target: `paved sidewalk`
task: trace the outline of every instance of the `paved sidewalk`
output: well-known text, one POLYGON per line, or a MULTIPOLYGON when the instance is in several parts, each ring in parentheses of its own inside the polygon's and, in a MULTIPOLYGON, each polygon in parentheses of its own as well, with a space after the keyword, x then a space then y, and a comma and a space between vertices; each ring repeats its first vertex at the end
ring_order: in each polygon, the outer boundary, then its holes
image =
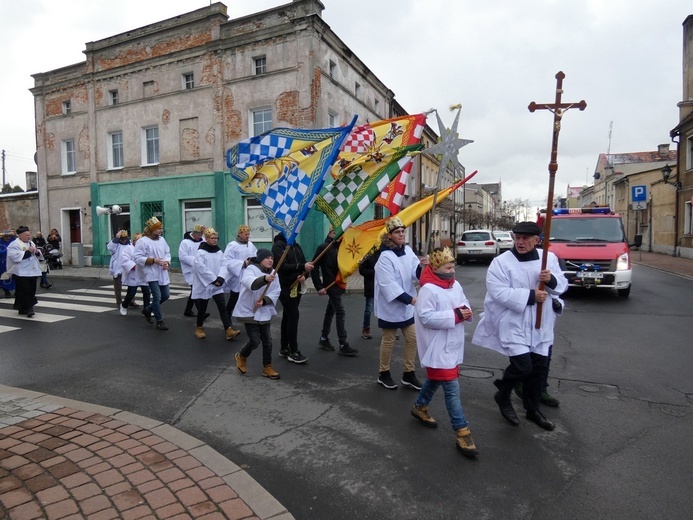
POLYGON ((631 261, 636 264, 644 265, 653 268, 682 276, 686 278, 693 279, 693 260, 681 257, 676 257, 669 255, 649 252, 631 251, 631 261))
POLYGON ((127 412, 0 385, 0 519, 153 519, 265 519, 290 520, 294 516, 243 470, 200 441, 166 424, 127 412))

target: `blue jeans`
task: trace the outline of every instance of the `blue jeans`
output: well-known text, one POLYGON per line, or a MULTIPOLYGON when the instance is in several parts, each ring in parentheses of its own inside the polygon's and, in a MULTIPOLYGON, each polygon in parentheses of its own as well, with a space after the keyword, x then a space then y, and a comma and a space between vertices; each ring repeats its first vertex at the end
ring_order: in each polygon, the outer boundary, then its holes
POLYGON ((364 313, 363 328, 370 328, 371 319, 371 315, 373 311, 374 305, 374 297, 365 297, 365 306, 364 313))
POLYGON ((149 286, 145 285, 139 286, 132 285, 128 285, 128 287, 125 298, 121 304, 123 308, 127 308, 135 297, 138 287, 140 288, 143 296, 143 308, 146 309, 149 307, 151 294, 149 286))
POLYGON ((468 422, 465 418, 460 397, 460 389, 458 379, 447 381, 435 381, 426 379, 416 400, 416 406, 428 406, 439 387, 443 387, 446 406, 452 425, 453 431, 468 426, 468 422))
POLYGON ((170 295, 169 285, 161 285, 156 281, 152 281, 147 283, 151 291, 152 299, 151 305, 145 309, 153 314, 157 323, 163 321, 160 308, 161 304, 168 300, 170 295))

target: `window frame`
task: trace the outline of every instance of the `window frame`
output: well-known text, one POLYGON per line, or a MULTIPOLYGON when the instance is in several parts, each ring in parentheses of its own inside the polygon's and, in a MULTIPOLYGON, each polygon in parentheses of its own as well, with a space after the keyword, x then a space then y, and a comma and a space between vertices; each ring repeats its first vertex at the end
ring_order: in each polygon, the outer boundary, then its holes
POLYGON ((62 175, 73 175, 77 173, 76 164, 76 152, 75 139, 66 139, 61 141, 61 159, 62 175), (69 169, 71 165, 73 169, 69 169))
POLYGON ((260 202, 253 197, 244 197, 244 209, 245 221, 250 228, 250 240, 253 242, 267 242, 272 243, 273 239, 273 233, 272 228, 269 223, 260 202))
POLYGON ((331 128, 335 128, 338 126, 337 121, 337 117, 338 117, 337 113, 333 112, 332 110, 328 110, 328 127, 331 128))
POLYGON ((360 83, 359 82, 355 82, 354 94, 357 99, 361 99, 362 87, 360 83))
POLYGON ((263 75, 267 73, 267 62, 266 55, 260 55, 262 56, 257 56, 253 58, 254 75, 259 76, 263 75))
POLYGON ((181 210, 182 222, 184 231, 189 231, 193 229, 194 225, 200 224, 206 227, 211 227, 213 223, 213 203, 212 199, 191 199, 182 201, 181 210), (193 213, 196 213, 200 215, 188 216, 193 213))
POLYGON ((63 115, 71 115, 72 113, 72 109, 71 100, 67 100, 62 102, 62 109, 63 115))
POLYGON ((123 132, 119 130, 117 131, 109 132, 107 137, 108 141, 107 151, 108 153, 108 170, 118 170, 124 168, 124 145, 123 132), (120 136, 120 142, 116 144, 115 140, 116 136, 120 136), (116 157, 120 158, 120 164, 116 166, 116 157), (116 153, 117 144, 119 144, 119 153, 116 153))
POLYGON ((195 88, 194 73, 192 72, 186 72, 181 75, 182 87, 183 90, 191 90, 195 88))
POLYGON ((329 74, 330 78, 335 79, 336 79, 336 67, 337 65, 335 61, 329 60, 328 67, 329 74))
POLYGON ((119 94, 118 89, 113 89, 108 91, 109 93, 109 102, 111 106, 114 106, 119 104, 119 94))
POLYGON ((690 170, 693 169, 693 135, 687 137, 686 158, 686 170, 690 170))
POLYGON ((141 152, 141 160, 142 158, 141 166, 145 167, 148 166, 157 166, 160 162, 160 146, 159 129, 158 125, 152 125, 150 126, 142 127, 141 152), (156 149, 152 150, 156 155, 155 161, 150 161, 149 151, 150 153, 150 142, 156 149), (148 132, 152 130, 156 130, 156 139, 150 138, 148 132))
POLYGON ((693 202, 690 200, 686 200, 684 206, 684 227, 683 229, 684 235, 693 235, 693 202))
POLYGON ((272 129, 273 125, 273 116, 271 107, 265 106, 251 109, 249 131, 250 137, 260 135, 272 129), (261 114, 265 115, 269 114, 269 119, 265 119, 259 122, 256 117, 261 114), (258 128, 262 131, 257 132, 258 128))

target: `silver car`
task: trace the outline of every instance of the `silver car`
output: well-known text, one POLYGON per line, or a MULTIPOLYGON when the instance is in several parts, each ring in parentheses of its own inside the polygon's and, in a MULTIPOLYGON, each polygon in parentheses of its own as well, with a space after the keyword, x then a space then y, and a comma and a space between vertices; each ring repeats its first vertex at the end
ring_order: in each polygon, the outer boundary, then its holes
POLYGON ((513 245, 513 239, 511 233, 507 231, 493 231, 493 234, 497 241, 501 252, 512 249, 513 245))
POLYGON ((499 254, 500 248, 498 243, 490 230, 468 230, 463 233, 460 240, 457 242, 456 253, 458 263, 461 264, 471 260, 484 260, 489 262, 499 254))

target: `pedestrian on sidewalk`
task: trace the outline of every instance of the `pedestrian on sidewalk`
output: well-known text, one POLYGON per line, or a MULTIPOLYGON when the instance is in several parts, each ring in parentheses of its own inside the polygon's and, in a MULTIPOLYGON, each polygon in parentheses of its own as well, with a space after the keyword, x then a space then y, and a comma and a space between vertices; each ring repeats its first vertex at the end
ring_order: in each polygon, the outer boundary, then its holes
POLYGON ((41 275, 39 260, 42 255, 39 248, 32 242, 29 228, 21 225, 16 231, 17 238, 7 246, 7 272, 12 274, 15 285, 15 301, 13 307, 21 315, 25 315, 30 318, 35 315, 34 306, 39 302, 36 298, 36 284, 41 275))
POLYGON ((494 259, 488 269, 486 279, 487 292, 484 303, 484 312, 473 336, 474 344, 497 351, 509 358, 509 366, 504 370, 502 378, 494 381, 497 391, 494 398, 502 417, 515 426, 519 426, 520 422, 511 402, 511 394, 518 381, 523 385, 523 404, 528 420, 549 431, 556 427, 540 411, 541 384, 547 373, 549 348, 553 343, 556 314, 551 304, 551 298, 559 296, 567 289, 568 283, 561 270, 556 255, 536 247, 540 239, 540 229, 536 222, 526 221, 517 224, 512 228, 514 247, 494 259), (539 303, 542 304, 540 329, 535 329, 539 303), (546 269, 541 270, 542 254, 548 254, 546 269), (544 283, 544 289, 539 289, 540 283, 544 283))
POLYGON ((135 247, 135 260, 150 288, 152 296, 152 301, 149 307, 144 308, 142 312, 146 319, 151 322, 152 315, 155 317, 157 330, 166 331, 168 327, 163 320, 161 305, 170 298, 170 285, 169 270, 171 259, 170 249, 166 241, 163 237, 163 224, 155 217, 151 217, 146 223, 142 238, 138 241, 135 247))
POLYGON ((415 325, 420 363, 426 370, 426 379, 411 411, 411 415, 429 427, 437 427, 437 421, 428 414, 428 406, 439 387, 443 388, 447 410, 457 439, 457 447, 465 457, 476 457, 478 453, 464 414, 460 397, 459 366, 463 362, 465 338, 464 323, 472 321, 473 315, 467 298, 460 284, 455 279, 455 258, 449 248, 436 248, 429 255, 430 263, 422 272, 420 280, 421 286, 415 306, 415 325))
POLYGON ((185 233, 184 237, 179 246, 179 259, 181 266, 181 272, 185 281, 190 287, 190 292, 183 315, 189 317, 195 317, 197 316, 193 309, 194 303, 192 295, 193 291, 193 266, 196 253, 203 239, 204 226, 196 224, 191 231, 185 233))
POLYGON ((242 374, 247 374, 247 359, 253 351, 262 343, 262 360, 263 366, 262 375, 271 379, 279 379, 281 375, 272 368, 272 340, 270 322, 272 317, 276 315, 276 303, 279 298, 281 290, 278 278, 272 269, 273 263, 272 251, 262 248, 257 251, 256 257, 252 258, 243 275, 241 291, 234 312, 234 317, 243 322, 248 336, 248 341, 240 351, 235 354, 235 362, 237 370, 242 374))
POLYGON ((237 237, 227 245, 224 251, 224 262, 227 274, 223 275, 226 280, 224 287, 224 292, 229 294, 228 301, 226 305, 226 311, 230 319, 231 319, 240 294, 242 277, 245 269, 249 263, 249 258, 255 257, 257 252, 256 246, 249 240, 250 236, 250 227, 246 225, 239 225, 237 232, 237 237))
POLYGON ((204 229, 204 242, 200 243, 194 259, 193 273, 192 294, 197 310, 197 324, 194 335, 199 339, 203 339, 207 336, 203 325, 205 320, 209 315, 207 311, 209 300, 213 300, 218 310, 224 328, 226 340, 231 340, 241 332, 231 327, 231 322, 226 310, 226 303, 223 291, 225 279, 220 275, 226 271, 224 264, 224 254, 218 246, 218 234, 211 226, 204 229))
POLYGON ((365 339, 372 339, 371 326, 371 317, 374 305, 374 290, 375 266, 379 257, 379 252, 377 251, 366 256, 359 265, 359 273, 363 276, 365 302, 363 324, 361 337, 365 339))
POLYGON ((313 284, 318 294, 322 296, 329 296, 324 315, 319 345, 323 349, 327 351, 334 351, 335 347, 330 343, 329 336, 333 317, 336 317, 336 324, 339 346, 339 354, 350 357, 357 354, 358 350, 351 347, 348 343, 345 323, 346 319, 346 314, 342 299, 345 290, 337 280, 339 274, 338 259, 338 244, 333 244, 335 232, 331 226, 325 241, 316 249, 312 262, 315 268, 310 272, 313 284))
POLYGON ((287 358, 291 362, 299 364, 305 363, 308 359, 300 351, 298 345, 298 328, 300 315, 299 310, 305 279, 305 274, 311 272, 314 267, 312 262, 308 262, 299 243, 294 241, 280 266, 279 262, 288 246, 285 236, 280 232, 274 237, 272 251, 274 262, 278 267, 277 273, 281 289, 279 299, 282 305, 282 312, 279 356, 287 358))
POLYGON ((151 291, 144 277, 142 270, 138 269, 134 259, 135 247, 138 240, 142 237, 142 233, 135 233, 132 239, 132 243, 120 249, 119 253, 121 256, 120 261, 122 268, 122 283, 128 286, 126 294, 119 308, 119 312, 122 316, 126 316, 131 303, 135 296, 138 288, 141 289, 144 309, 149 308, 151 297, 151 291))
POLYGON ((418 281, 422 268, 428 265, 428 257, 418 258, 406 243, 405 227, 399 217, 392 217, 386 221, 386 233, 381 240, 380 255, 375 270, 374 310, 378 318, 378 325, 382 330, 378 383, 387 389, 396 390, 397 386, 390 374, 391 356, 398 328, 402 331, 405 343, 404 350, 402 385, 420 391, 422 386, 415 373, 415 362, 417 350, 417 343, 414 322, 414 307, 417 298, 414 283, 418 281))

